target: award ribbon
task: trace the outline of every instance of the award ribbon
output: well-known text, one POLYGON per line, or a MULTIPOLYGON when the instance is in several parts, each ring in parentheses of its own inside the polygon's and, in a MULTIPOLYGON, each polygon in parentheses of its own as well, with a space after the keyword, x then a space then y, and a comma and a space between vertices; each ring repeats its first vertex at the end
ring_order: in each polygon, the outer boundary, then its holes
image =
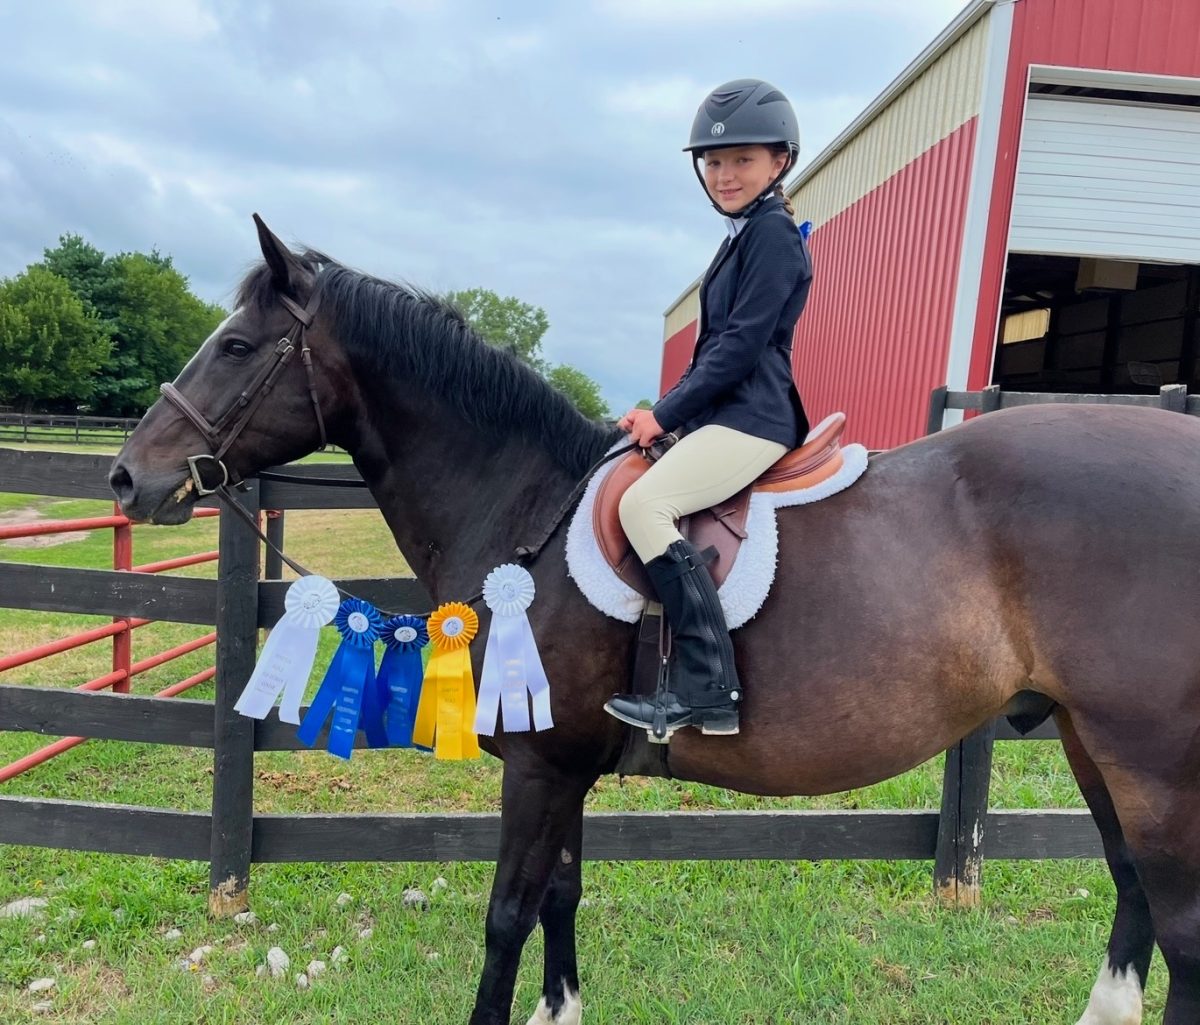
POLYGON ((324 577, 309 575, 294 581, 285 594, 285 612, 268 637, 249 680, 234 707, 238 712, 251 718, 262 719, 269 713, 279 695, 283 695, 279 715, 281 722, 300 723, 299 709, 315 658, 321 628, 333 620, 339 606, 339 595, 333 583, 324 577))
POLYGON ((526 612, 532 603, 535 592, 534 580, 527 570, 515 564, 505 564, 494 569, 486 578, 483 587, 483 599, 493 613, 485 650, 474 728, 477 735, 495 735, 498 717, 502 710, 504 732, 527 732, 530 728, 530 698, 532 698, 534 728, 539 731, 553 727, 548 682, 526 612))
POLYGON ((481 754, 476 735, 470 728, 475 716, 475 693, 468 643, 478 633, 478 616, 467 604, 452 602, 441 605, 429 618, 428 628, 433 650, 426 669, 413 732, 414 745, 434 749, 435 757, 441 759, 475 759, 481 754))
POLYGON ((313 745, 331 711, 333 715, 326 749, 335 755, 349 760, 360 721, 371 747, 386 747, 387 739, 375 676, 374 645, 380 636, 383 620, 377 609, 361 599, 350 598, 342 603, 333 622, 343 639, 297 732, 298 738, 309 747, 313 745))
POLYGON ((420 618, 409 615, 397 615, 387 620, 382 627, 382 638, 386 648, 378 671, 377 682, 381 701, 385 708, 385 726, 388 745, 396 747, 413 747, 413 732, 423 675, 421 649, 429 643, 429 634, 424 622, 420 618))

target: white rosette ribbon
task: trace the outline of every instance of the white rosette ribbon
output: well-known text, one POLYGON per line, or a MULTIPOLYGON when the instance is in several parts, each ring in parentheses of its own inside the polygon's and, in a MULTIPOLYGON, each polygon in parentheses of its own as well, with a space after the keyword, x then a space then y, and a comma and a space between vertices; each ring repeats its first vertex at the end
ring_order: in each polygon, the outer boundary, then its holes
POLYGON ((268 714, 282 691, 283 696, 279 713, 280 721, 296 724, 300 723, 300 705, 313 666, 321 628, 333 621, 340 605, 340 596, 334 584, 323 576, 309 575, 294 581, 285 594, 285 612, 267 639, 250 679, 235 705, 237 711, 251 718, 262 719, 268 714))
POLYGON ((534 728, 540 731, 553 727, 550 703, 549 685, 526 613, 535 595, 534 580, 528 571, 516 564, 504 564, 495 569, 485 578, 482 597, 492 614, 481 677, 474 727, 476 734, 491 736, 495 734, 498 717, 502 710, 504 732, 527 732, 530 728, 530 698, 532 702, 534 728))

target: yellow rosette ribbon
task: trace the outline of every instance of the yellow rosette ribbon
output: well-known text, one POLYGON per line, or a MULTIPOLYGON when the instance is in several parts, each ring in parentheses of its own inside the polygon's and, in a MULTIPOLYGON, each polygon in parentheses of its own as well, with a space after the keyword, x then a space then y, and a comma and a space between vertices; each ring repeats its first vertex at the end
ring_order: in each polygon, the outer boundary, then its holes
POLYGON ((428 629, 432 650, 426 669, 413 732, 414 745, 434 750, 436 759, 478 759, 481 753, 473 725, 476 713, 476 701, 469 646, 479 629, 478 615, 467 605, 458 601, 441 605, 428 619, 428 629))

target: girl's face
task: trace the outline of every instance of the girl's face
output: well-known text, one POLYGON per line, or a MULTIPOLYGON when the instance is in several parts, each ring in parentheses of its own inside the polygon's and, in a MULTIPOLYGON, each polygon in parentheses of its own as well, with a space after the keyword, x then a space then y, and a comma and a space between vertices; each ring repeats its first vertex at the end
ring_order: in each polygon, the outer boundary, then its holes
POLYGON ((765 145, 746 145, 709 150, 704 153, 704 180, 709 195, 726 214, 736 214, 759 196, 784 169, 788 158, 786 154, 773 154, 765 145))

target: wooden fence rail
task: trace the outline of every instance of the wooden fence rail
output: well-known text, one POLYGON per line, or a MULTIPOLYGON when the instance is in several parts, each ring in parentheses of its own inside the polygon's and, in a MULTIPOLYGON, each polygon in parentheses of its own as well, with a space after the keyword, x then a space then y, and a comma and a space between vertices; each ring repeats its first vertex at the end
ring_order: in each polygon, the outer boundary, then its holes
MULTIPOLYGON (((258 542, 231 517, 222 517, 218 581, 0 563, 0 607, 150 618, 218 626, 216 697, 213 702, 0 685, 0 729, 199 747, 214 751, 213 803, 210 813, 0 795, 0 842, 202 860, 210 862, 210 910, 224 916, 247 908, 253 862, 368 860, 428 861, 495 860, 500 822, 496 814, 255 815, 252 794, 254 751, 301 749, 292 728, 271 717, 258 723, 234 714, 232 704, 252 670, 258 628, 275 623, 283 609, 284 581, 260 579, 258 542)), ((1086 810, 987 811, 987 798, 993 741, 1051 739, 1057 735, 1050 723, 1021 739, 1004 720, 986 726, 947 752, 941 811, 838 811, 591 813, 585 819, 584 856, 593 859, 934 859, 937 890, 959 904, 978 900, 981 859, 1101 857, 1100 838, 1086 810)), ((107 499, 109 457, 0 450, 0 491, 107 499)), ((947 410, 991 411, 1040 401, 1097 402, 1156 406, 1200 416, 1200 399, 1173 385, 1158 396, 1083 396, 935 390, 930 403, 929 431, 941 430, 947 410)), ((366 490, 263 481, 242 497, 250 510, 373 508, 375 502, 366 490)), ((345 589, 390 607, 423 606, 429 598, 415 580, 344 580, 345 589)), ((289 466, 289 473, 356 480, 353 466, 289 466)), ((281 518, 267 524, 281 538, 281 518)))

